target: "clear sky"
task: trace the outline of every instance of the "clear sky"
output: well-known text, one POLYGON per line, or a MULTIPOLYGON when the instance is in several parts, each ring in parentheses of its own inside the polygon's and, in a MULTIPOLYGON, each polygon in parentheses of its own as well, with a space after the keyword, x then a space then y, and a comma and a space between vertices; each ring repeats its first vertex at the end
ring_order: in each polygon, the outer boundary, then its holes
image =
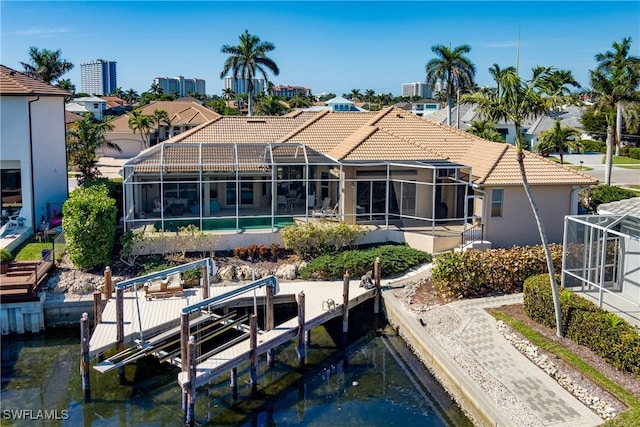
POLYGON ((640 56, 640 1, 579 1, 563 2, 475 1, 393 1, 321 2, 171 1, 0 1, 1 23, 0 63, 22 71, 21 62, 27 62, 29 46, 62 51, 63 57, 76 66, 62 78, 69 78, 81 91, 80 64, 98 59, 117 61, 117 84, 126 90, 132 88, 140 93, 149 90, 155 76, 180 76, 206 79, 207 94, 222 94, 220 73, 226 56, 220 52, 223 44, 238 45, 238 37, 245 29, 277 47, 270 55, 280 67, 280 75, 270 77, 274 83, 307 86, 315 93, 328 92, 340 94, 356 89, 401 95, 401 83, 424 81, 426 64, 433 56, 431 46, 438 44, 456 46, 469 43, 471 50, 468 56, 477 67, 476 82, 481 86, 494 84, 487 70, 495 62, 502 68, 516 64, 518 48, 521 74, 526 77, 534 65, 542 65, 569 69, 583 86, 588 86, 589 70, 595 68, 594 54, 610 49, 613 41, 632 36, 632 54, 640 56))

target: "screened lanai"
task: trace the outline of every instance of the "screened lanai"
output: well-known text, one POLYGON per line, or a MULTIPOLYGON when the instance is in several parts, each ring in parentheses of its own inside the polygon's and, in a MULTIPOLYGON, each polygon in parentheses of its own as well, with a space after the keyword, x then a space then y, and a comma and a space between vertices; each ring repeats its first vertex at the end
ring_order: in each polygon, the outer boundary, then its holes
POLYGON ((301 144, 291 143, 203 143, 162 143, 150 148, 124 164, 122 171, 124 198, 124 230, 140 228, 171 232, 192 224, 204 231, 229 232, 242 232, 249 229, 268 229, 272 231, 302 221, 328 220, 352 223, 422 227, 426 230, 444 224, 464 224, 473 214, 470 167, 441 160, 430 162, 340 162, 301 144))
POLYGON ((564 287, 580 292, 593 299, 599 307, 620 315, 635 325, 640 325, 640 217, 625 214, 623 215, 586 215, 565 217, 565 226, 562 283, 564 287))

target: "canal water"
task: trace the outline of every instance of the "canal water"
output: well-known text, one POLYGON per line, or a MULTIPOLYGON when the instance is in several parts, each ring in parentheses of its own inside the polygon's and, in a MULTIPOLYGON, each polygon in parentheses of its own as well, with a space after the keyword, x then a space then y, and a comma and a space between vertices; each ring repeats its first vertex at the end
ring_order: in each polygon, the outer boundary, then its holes
MULTIPOLYGON (((312 330, 306 366, 298 369, 296 349, 294 343, 276 349, 276 365, 270 370, 261 356, 258 371, 258 393, 251 395, 248 366, 238 370, 238 399, 234 401, 230 392, 228 375, 198 390, 195 412, 197 425, 234 426, 471 426, 470 422, 429 373, 422 366, 390 328, 382 330, 367 325, 352 338, 346 350, 340 350, 336 345, 341 322, 334 322, 312 330)), ((114 371, 103 375, 91 369, 91 400, 84 403, 79 370, 80 349, 79 330, 58 330, 30 336, 2 338, 1 416, 0 425, 31 426, 177 426, 182 425, 181 390, 177 383, 178 368, 157 361, 150 357, 126 367, 126 384, 120 384, 114 371)))

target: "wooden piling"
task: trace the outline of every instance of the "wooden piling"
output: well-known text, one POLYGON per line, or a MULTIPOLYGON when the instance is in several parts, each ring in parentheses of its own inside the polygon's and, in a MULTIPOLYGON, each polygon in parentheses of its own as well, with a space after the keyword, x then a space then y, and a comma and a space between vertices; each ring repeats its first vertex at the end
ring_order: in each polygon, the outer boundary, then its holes
POLYGON ((188 426, 193 427, 195 423, 195 413, 196 387, 196 367, 197 363, 196 352, 196 344, 194 336, 190 336, 187 348, 188 358, 188 383, 186 388, 187 400, 187 409, 185 417, 185 425, 188 426))
MULTIPOLYGON (((266 305, 265 309, 266 311, 265 330, 268 331, 272 330, 275 326, 274 322, 274 290, 272 286, 266 286, 266 305)), ((267 362, 269 367, 273 367, 275 362, 274 357, 274 349, 272 348, 267 351, 267 362)))
POLYGON ((346 347, 348 340, 348 333, 349 311, 349 282, 350 276, 348 271, 345 271, 343 278, 343 310, 342 331, 342 335, 343 347, 346 347))
POLYGON ((205 266, 202 266, 202 292, 203 300, 205 300, 209 298, 209 277, 208 268, 205 264, 205 266))
POLYGON ((81 351, 80 370, 82 378, 82 388, 85 402, 90 401, 90 369, 89 348, 90 334, 88 313, 84 312, 82 316, 81 321, 81 351))
POLYGON ((257 316, 254 312, 250 317, 250 373, 251 393, 255 393, 257 390, 257 337, 258 333, 257 316))
MULTIPOLYGON (((124 350, 124 290, 120 288, 116 288, 116 328, 117 352, 119 353, 124 350)), ((118 377, 121 384, 125 384, 126 380, 124 366, 125 365, 118 367, 118 377)))
POLYGON ((305 336, 305 295, 303 291, 298 294, 298 328, 299 326, 298 335, 298 352, 299 366, 302 367, 305 365, 306 361, 305 336))
POLYGON ((191 316, 187 313, 183 313, 181 316, 180 343, 181 349, 180 357, 181 357, 181 372, 187 372, 189 367, 188 362, 188 346, 190 333, 189 316, 191 316))
POLYGON ((102 304, 102 293, 97 290, 93 292, 94 319, 94 330, 102 321, 102 313, 103 309, 102 304))
POLYGON ((104 272, 104 290, 105 298, 107 301, 111 299, 113 291, 112 277, 112 273, 110 267, 106 265, 104 272))
POLYGON ((238 398, 238 393, 237 378, 238 374, 237 367, 235 367, 231 369, 230 376, 230 387, 232 390, 232 397, 235 402, 238 398))
POLYGON ((374 298, 374 314, 378 314, 380 310, 381 286, 381 262, 379 257, 377 257, 374 263, 374 280, 376 292, 374 298))

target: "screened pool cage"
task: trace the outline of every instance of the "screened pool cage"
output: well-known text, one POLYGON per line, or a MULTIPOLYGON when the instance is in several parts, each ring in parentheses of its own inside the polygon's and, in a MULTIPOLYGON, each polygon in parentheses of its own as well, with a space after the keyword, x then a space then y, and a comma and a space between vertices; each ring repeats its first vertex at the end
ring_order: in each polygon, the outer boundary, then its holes
POLYGON ((565 224, 562 283, 564 287, 587 293, 595 299, 600 307, 611 311, 610 307, 626 313, 636 319, 640 319, 640 218, 632 215, 585 215, 565 217, 565 224))
POLYGON ((162 143, 150 148, 124 164, 122 171, 124 199, 124 231, 139 229, 173 232, 192 224, 200 230, 233 233, 254 229, 274 231, 297 222, 323 219, 353 223, 390 225, 414 221, 434 227, 440 223, 463 222, 472 215, 471 172, 469 167, 445 161, 396 163, 384 162, 338 162, 301 144, 289 143, 162 143))

